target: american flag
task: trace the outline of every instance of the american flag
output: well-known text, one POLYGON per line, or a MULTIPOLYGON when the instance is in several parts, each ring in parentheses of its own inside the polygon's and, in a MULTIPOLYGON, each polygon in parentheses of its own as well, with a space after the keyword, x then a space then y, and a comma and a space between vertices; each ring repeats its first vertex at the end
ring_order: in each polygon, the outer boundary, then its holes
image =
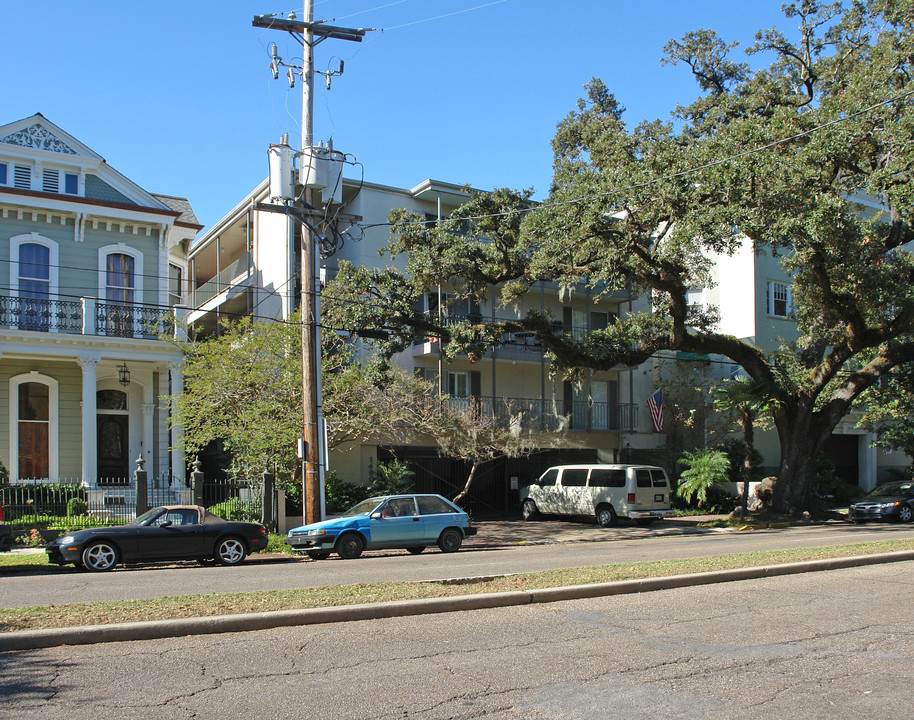
POLYGON ((654 431, 660 433, 663 429, 663 411, 662 390, 659 389, 648 398, 648 405, 653 425, 654 431))

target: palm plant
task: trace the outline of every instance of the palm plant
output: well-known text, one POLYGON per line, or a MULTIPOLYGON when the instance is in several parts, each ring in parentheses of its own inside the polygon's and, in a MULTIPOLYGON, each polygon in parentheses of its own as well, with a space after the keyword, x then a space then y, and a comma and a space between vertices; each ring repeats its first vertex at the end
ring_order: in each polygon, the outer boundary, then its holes
POLYGON ((698 507, 702 507, 707 501, 707 495, 710 488, 715 484, 726 481, 729 469, 729 460, 725 452, 718 450, 702 449, 691 452, 686 451, 680 461, 689 467, 681 473, 677 490, 677 495, 690 503, 695 496, 698 502, 698 507))

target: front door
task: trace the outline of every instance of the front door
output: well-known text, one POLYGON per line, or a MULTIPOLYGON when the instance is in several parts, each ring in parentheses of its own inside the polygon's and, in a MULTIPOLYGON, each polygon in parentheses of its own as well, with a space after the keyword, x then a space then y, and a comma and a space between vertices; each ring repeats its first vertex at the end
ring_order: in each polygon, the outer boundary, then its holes
POLYGON ((97 420, 97 476, 99 485, 125 485, 129 483, 128 464, 129 446, 128 415, 98 415, 97 420))

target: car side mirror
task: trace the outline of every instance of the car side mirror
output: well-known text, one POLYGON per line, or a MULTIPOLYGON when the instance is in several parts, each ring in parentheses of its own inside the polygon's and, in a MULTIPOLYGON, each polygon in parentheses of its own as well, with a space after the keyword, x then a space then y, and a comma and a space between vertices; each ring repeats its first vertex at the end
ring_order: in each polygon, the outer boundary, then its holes
POLYGON ((172 521, 166 521, 162 523, 159 526, 164 528, 172 526, 172 521))
POLYGON ((375 512, 370 515, 371 520, 372 519, 381 519, 383 515, 379 512, 375 512))

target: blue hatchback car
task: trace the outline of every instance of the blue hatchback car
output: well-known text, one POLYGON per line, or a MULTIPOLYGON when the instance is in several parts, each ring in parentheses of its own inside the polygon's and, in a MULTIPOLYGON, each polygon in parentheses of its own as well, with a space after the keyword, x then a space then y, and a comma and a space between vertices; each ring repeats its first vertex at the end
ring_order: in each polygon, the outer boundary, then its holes
POLYGON ((304 550, 311 559, 325 559, 334 551, 345 559, 358 558, 364 550, 403 548, 414 554, 421 553, 427 546, 437 545, 442 552, 457 552, 465 538, 476 534, 477 529, 471 525, 467 513, 440 495, 432 494, 411 494, 368 498, 352 507, 341 516, 290 530, 285 542, 296 550, 304 550))

